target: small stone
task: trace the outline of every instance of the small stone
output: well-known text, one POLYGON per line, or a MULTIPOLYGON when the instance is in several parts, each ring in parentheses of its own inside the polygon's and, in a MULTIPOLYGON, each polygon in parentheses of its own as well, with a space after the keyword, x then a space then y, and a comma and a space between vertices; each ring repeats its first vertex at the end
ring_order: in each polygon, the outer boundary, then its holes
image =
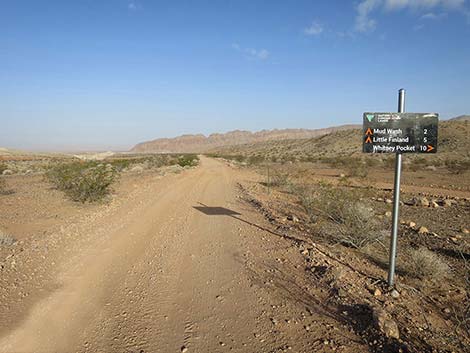
POLYGON ((449 314, 451 313, 451 309, 447 308, 444 308, 443 311, 444 313, 449 314))
POLYGON ((341 178, 345 178, 346 176, 346 175, 342 173, 338 176, 341 178))
POLYGON ((305 249, 301 251, 301 254, 304 255, 308 255, 309 251, 306 249, 305 249))
POLYGON ((2 175, 8 176, 6 175, 12 175, 13 173, 13 171, 9 169, 5 169, 2 173, 2 175))
POLYGON ((390 204, 394 203, 393 202, 392 200, 387 198, 386 200, 385 198, 385 203, 390 204))
POLYGON ((307 325, 304 327, 306 331, 310 331, 310 327, 311 326, 307 325))
POLYGON ((421 226, 418 231, 418 234, 428 234, 429 232, 429 231, 426 227, 422 226, 421 226))
POLYGON ((377 297, 382 295, 382 291, 381 293, 380 289, 376 288, 374 291, 374 296, 375 296, 377 297))
POLYGON ((462 233, 466 234, 470 234, 470 232, 467 228, 463 228, 463 226, 461 230, 462 232, 462 233))
POLYGON ((386 337, 391 338, 399 339, 399 331, 398 326, 395 321, 388 317, 387 313, 382 309, 377 307, 373 309, 373 315, 375 323, 378 328, 386 337))
POLYGON ((181 352, 183 353, 188 352, 188 348, 186 346, 182 346, 181 348, 181 352))
POLYGON ((409 221, 407 225, 411 228, 412 228, 416 227, 416 223, 412 221, 409 221))
POLYGON ((399 298, 400 294, 395 288, 394 290, 392 290, 390 294, 393 299, 395 299, 399 298))
POLYGON ((419 199, 419 202, 420 206, 424 207, 428 207, 430 206, 430 202, 429 201, 426 197, 423 197, 419 199))
POLYGON ((392 212, 391 211, 387 211, 386 213, 385 211, 385 216, 387 217, 391 217, 392 216, 392 212))
POLYGON ((453 205, 453 201, 449 199, 445 199, 442 201, 442 205, 445 207, 451 207, 453 205))
POLYGON ((433 208, 439 208, 439 204, 435 201, 433 201, 430 203, 430 207, 433 208))
POLYGON ((291 221, 296 223, 299 222, 298 216, 297 218, 295 215, 289 215, 287 218, 287 220, 291 221))

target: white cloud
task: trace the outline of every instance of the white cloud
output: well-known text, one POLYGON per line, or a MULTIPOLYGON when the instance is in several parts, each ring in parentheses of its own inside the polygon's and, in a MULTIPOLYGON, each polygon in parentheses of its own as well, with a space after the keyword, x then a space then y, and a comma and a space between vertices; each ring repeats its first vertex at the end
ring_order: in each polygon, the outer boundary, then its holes
POLYGON ((232 43, 232 48, 241 53, 245 55, 246 57, 250 59, 265 60, 270 56, 270 52, 264 48, 260 49, 248 48, 241 47, 238 43, 232 43))
POLYGON ((370 18, 369 14, 381 5, 381 0, 364 0, 358 4, 356 8, 357 14, 355 24, 355 30, 359 32, 364 32, 373 31, 376 27, 376 21, 370 18))
POLYGON ((432 12, 428 12, 420 17, 420 19, 425 20, 438 20, 446 17, 447 15, 447 13, 439 13, 437 14, 432 12))
POLYGON ((376 10, 395 11, 409 9, 418 12, 427 12, 421 16, 421 19, 438 19, 447 15, 445 13, 437 15, 433 12, 428 11, 431 9, 443 9, 451 11, 457 11, 468 16, 469 11, 465 7, 465 0, 362 0, 356 7, 356 12, 355 25, 354 29, 358 32, 369 32, 375 30, 378 22, 371 16, 376 10))
POLYGON ((135 11, 141 8, 141 5, 139 3, 132 1, 134 2, 129 2, 127 8, 131 11, 135 11))
POLYGON ((304 34, 311 36, 316 36, 321 34, 324 30, 323 26, 319 23, 315 21, 313 22, 312 22, 311 26, 308 27, 304 29, 304 34))
POLYGON ((446 8, 453 9, 461 8, 464 4, 466 0, 385 0, 385 8, 391 10, 395 10, 407 8, 423 9, 427 9, 436 7, 440 6, 446 8))

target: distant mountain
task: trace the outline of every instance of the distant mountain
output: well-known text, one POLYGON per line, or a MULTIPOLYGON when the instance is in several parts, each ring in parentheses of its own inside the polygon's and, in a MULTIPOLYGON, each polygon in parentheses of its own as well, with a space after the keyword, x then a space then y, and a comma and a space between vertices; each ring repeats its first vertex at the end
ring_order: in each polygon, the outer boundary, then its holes
POLYGON ((458 116, 450 119, 448 120, 455 121, 470 121, 470 115, 460 115, 462 116, 458 116))
POLYGON ((185 135, 173 138, 162 138, 140 143, 131 149, 132 152, 173 152, 178 153, 182 152, 193 153, 199 153, 206 152, 215 148, 226 146, 232 146, 270 141, 275 141, 297 139, 303 139, 321 136, 334 132, 344 130, 348 130, 361 127, 358 125, 343 125, 341 126, 310 130, 308 129, 285 129, 263 130, 255 133, 248 131, 237 130, 224 133, 216 133, 212 134, 207 137, 201 134, 191 135, 185 135))
MULTIPOLYGON (((362 151, 363 133, 361 126, 349 129, 345 129, 320 136, 304 139, 296 139, 262 142, 220 147, 212 151, 216 154, 223 155, 242 155, 246 157, 257 157, 261 156, 268 160, 314 160, 320 158, 335 158, 339 156, 364 156, 362 151)), ((428 158, 445 160, 446 158, 457 159, 470 156, 470 126, 465 119, 453 119, 448 121, 441 121, 439 124, 438 143, 438 154, 426 156, 428 158)), ((411 158, 412 154, 408 154, 407 159, 411 158)))

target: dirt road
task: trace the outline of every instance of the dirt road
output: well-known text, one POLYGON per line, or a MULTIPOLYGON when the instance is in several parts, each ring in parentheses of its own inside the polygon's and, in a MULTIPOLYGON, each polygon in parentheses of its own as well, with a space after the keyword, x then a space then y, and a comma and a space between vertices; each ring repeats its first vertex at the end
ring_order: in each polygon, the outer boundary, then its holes
MULTIPOLYGON (((0 329, 0 352, 231 352, 310 351, 328 337, 330 317, 306 314, 304 302, 292 297, 292 290, 303 285, 289 278, 289 270, 303 266, 303 259, 287 240, 275 236, 263 228, 261 217, 237 199, 236 182, 243 176, 219 161, 203 158, 200 167, 145 185, 137 196, 104 212, 100 217, 90 217, 72 226, 76 235, 63 243, 45 260, 51 269, 50 276, 31 276, 30 282, 36 281, 36 289, 29 293, 27 311, 12 303, 2 308, 5 320, 0 329), (305 331, 306 325, 316 325, 314 329, 305 331), (280 252, 284 259, 276 258, 280 252)), ((344 332, 341 337, 345 344, 355 339, 344 332)), ((359 349, 360 343, 348 343, 349 349, 359 349)))

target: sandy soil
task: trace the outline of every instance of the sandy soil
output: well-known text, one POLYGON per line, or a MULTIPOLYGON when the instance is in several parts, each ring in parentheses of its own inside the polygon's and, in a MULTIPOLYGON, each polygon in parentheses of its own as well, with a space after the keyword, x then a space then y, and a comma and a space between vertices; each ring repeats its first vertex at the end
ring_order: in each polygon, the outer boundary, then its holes
POLYGON ((249 205, 241 201, 236 187, 238 182, 254 177, 250 172, 233 169, 219 161, 203 158, 198 168, 162 177, 151 174, 123 178, 109 204, 89 206, 74 205, 34 176, 8 180, 16 192, 0 198, 0 226, 20 240, 14 247, 1 249, 0 312, 0 352, 275 352, 290 351, 297 352, 326 351, 354 352, 369 351, 368 345, 345 324, 336 320, 334 313, 326 311, 322 301, 327 295, 313 286, 311 280, 303 276, 304 258, 292 244, 292 240, 279 237, 269 229, 269 223, 249 205))

